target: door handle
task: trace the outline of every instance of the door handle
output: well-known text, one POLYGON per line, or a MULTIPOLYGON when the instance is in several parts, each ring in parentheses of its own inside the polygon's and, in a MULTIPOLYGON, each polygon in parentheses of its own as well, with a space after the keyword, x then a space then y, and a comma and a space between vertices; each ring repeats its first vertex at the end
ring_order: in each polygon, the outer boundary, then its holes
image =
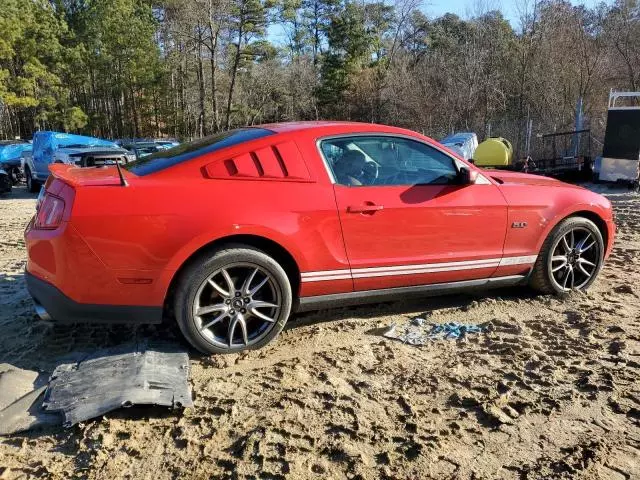
POLYGON ((383 205, 369 204, 353 206, 347 206, 347 213, 373 213, 377 211, 383 210, 384 206, 383 205))

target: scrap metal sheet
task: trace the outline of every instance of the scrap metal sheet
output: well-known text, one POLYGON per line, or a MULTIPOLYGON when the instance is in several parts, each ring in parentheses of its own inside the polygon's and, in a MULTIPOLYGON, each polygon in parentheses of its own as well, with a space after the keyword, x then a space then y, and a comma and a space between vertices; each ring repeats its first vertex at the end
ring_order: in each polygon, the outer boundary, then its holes
POLYGON ((112 410, 133 405, 150 404, 180 408, 193 406, 191 392, 188 382, 189 364, 188 355, 184 348, 174 344, 141 342, 121 345, 110 349, 103 349, 93 353, 76 363, 61 364, 53 371, 43 404, 46 411, 60 412, 64 417, 64 425, 69 426, 99 416, 112 410))
POLYGON ((7 364, 0 364, 0 435, 8 435, 46 425, 58 425, 62 424, 62 419, 58 414, 44 412, 42 408, 42 399, 46 386, 46 377, 36 371, 26 370, 7 364))
POLYGON ((392 324, 382 332, 382 335, 388 338, 398 340, 410 345, 424 345, 436 340, 446 339, 447 340, 461 340, 470 334, 479 334, 485 331, 483 326, 472 324, 464 324, 455 322, 443 323, 428 323, 424 318, 416 318, 403 325, 392 324))

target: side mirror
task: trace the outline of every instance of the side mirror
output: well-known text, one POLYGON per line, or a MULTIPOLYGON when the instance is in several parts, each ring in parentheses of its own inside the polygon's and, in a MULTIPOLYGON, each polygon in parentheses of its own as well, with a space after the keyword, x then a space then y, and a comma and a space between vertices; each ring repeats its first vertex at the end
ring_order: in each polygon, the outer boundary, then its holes
POLYGON ((464 185, 475 184, 478 174, 476 170, 471 170, 466 167, 460 167, 458 175, 459 176, 460 184, 464 185))

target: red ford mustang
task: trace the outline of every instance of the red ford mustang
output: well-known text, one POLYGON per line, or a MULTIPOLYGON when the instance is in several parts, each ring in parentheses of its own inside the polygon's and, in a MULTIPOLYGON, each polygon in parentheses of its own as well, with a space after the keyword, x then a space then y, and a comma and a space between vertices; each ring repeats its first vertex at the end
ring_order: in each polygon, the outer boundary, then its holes
POLYGON ((174 317, 189 343, 203 352, 226 352, 262 347, 280 332, 292 312, 482 287, 528 284, 547 294, 587 288, 594 280, 611 249, 615 232, 610 201, 597 194, 544 177, 479 169, 427 137, 403 129, 379 125, 337 122, 305 122, 259 126, 229 131, 159 152, 130 164, 122 171, 114 167, 89 168, 55 165, 25 235, 28 251, 27 284, 40 316, 66 321, 160 322, 163 316, 174 317))

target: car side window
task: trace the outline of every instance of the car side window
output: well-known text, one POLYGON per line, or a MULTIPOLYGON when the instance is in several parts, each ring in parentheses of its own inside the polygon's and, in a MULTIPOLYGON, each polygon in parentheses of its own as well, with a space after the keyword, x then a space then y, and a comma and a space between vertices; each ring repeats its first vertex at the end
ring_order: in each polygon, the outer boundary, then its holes
POLYGON ((443 185, 455 183, 458 177, 458 171, 454 160, 446 154, 424 143, 406 138, 389 136, 349 136, 323 140, 320 144, 321 150, 337 184, 351 186, 382 185, 443 185))

